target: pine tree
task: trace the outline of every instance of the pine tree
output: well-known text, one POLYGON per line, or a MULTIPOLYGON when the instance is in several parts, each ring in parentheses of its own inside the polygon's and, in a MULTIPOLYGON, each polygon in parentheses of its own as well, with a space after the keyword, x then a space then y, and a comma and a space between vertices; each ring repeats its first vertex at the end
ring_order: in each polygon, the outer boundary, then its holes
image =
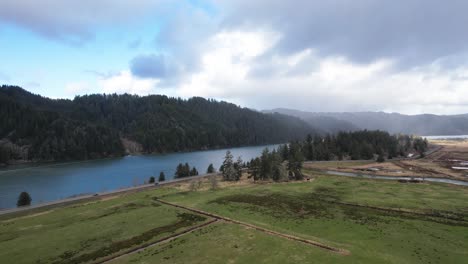
POLYGON ((175 178, 180 178, 184 177, 184 167, 182 163, 179 163, 176 169, 175 176, 175 178))
POLYGON ((190 167, 188 163, 185 163, 183 167, 183 177, 187 177, 190 176, 191 171, 190 167))
POLYGON ((236 159, 238 160, 234 163, 234 168, 236 172, 235 179, 236 181, 240 180, 240 179, 242 175, 243 162, 240 156, 236 159))
POLYGON ((260 179, 260 160, 258 157, 250 160, 248 171, 249 169, 249 174, 253 177, 254 181, 256 181, 260 179))
POLYGON ((163 171, 161 171, 159 177, 158 181, 161 182, 165 181, 165 175, 163 171))
POLYGON ((212 163, 210 164, 209 165, 207 169, 207 172, 208 174, 216 172, 215 171, 215 169, 212 163))
POLYGON ((190 176, 197 176, 199 174, 196 168, 194 166, 190 172, 190 176))
POLYGON ((232 181, 236 180, 237 174, 237 172, 234 166, 233 157, 233 156, 229 150, 226 153, 225 158, 221 167, 222 175, 223 175, 223 179, 227 181, 232 181))
POLYGON ((293 179, 297 180, 301 180, 303 179, 302 168, 303 161, 304 159, 299 146, 298 142, 294 142, 290 144, 290 148, 288 164, 288 168, 289 174, 293 179))
POLYGON ((260 166, 259 177, 261 180, 265 180, 271 177, 272 170, 270 156, 269 150, 270 149, 266 148, 262 151, 262 154, 260 158, 260 166))

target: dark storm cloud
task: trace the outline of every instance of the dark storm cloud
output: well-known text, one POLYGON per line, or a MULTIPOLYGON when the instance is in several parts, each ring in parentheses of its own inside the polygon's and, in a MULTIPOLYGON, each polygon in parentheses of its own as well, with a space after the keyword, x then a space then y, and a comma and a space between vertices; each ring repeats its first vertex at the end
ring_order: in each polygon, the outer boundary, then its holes
MULTIPOLYGON (((227 16, 224 22, 224 27, 235 28, 241 27, 245 28, 268 27, 280 32, 283 37, 273 49, 280 54, 289 54, 301 51, 308 48, 316 49, 320 56, 341 55, 357 63, 368 63, 382 58, 396 59, 401 67, 410 67, 428 63, 440 58, 468 52, 468 18, 466 14, 468 10, 468 1, 460 0, 443 1, 425 0, 390 1, 384 0, 360 0, 356 1, 340 0, 317 1, 243 0, 235 1, 221 1, 227 16)), ((455 64, 465 63, 462 59, 455 64)))
POLYGON ((154 40, 155 45, 158 50, 164 50, 167 55, 140 55, 134 58, 130 63, 131 73, 139 77, 146 78, 154 78, 165 79, 163 83, 175 85, 183 75, 193 73, 199 70, 201 62, 200 54, 202 54, 205 49, 206 40, 216 33, 217 25, 215 18, 199 7, 190 5, 183 8, 177 9, 163 25, 154 40))

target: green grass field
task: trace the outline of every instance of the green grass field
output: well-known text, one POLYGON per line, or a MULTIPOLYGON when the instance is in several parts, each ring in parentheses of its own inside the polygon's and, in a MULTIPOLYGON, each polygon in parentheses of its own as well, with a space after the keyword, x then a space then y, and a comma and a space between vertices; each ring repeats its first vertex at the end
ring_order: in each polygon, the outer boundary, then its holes
POLYGON ((120 254, 128 246, 135 247, 209 220, 191 212, 158 203, 155 198, 199 209, 276 231, 319 242, 350 251, 350 255, 342 255, 299 242, 271 235, 235 224, 221 221, 177 238, 170 242, 159 244, 115 260, 114 263, 466 263, 468 256, 468 188, 443 184, 405 184, 392 181, 373 180, 331 176, 317 176, 313 181, 297 183, 255 184, 227 187, 216 190, 187 191, 183 188, 166 187, 90 204, 70 206, 40 215, 0 220, 0 263, 66 263, 92 262, 96 254, 120 254))
POLYGON ((3 219, 0 223, 0 263, 82 263, 101 259, 135 247, 144 243, 149 243, 165 236, 203 222, 205 218, 189 213, 184 210, 169 207, 153 201, 147 194, 140 193, 110 200, 76 205, 12 219, 3 219))

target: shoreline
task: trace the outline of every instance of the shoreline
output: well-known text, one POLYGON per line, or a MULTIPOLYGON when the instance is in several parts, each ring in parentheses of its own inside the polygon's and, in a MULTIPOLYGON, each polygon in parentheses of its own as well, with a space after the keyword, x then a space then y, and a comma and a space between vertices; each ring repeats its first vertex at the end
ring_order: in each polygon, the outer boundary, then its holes
POLYGON ((197 179, 202 179, 211 176, 217 176, 222 175, 218 172, 216 173, 208 174, 204 174, 200 175, 187 177, 160 182, 153 184, 147 184, 131 187, 119 189, 111 191, 80 195, 74 197, 70 197, 53 201, 35 204, 28 206, 12 208, 8 208, 0 209, 0 217, 5 216, 12 214, 33 211, 37 209, 39 210, 47 208, 52 208, 65 206, 81 202, 88 200, 91 201, 95 200, 99 200, 106 197, 111 196, 144 191, 144 190, 155 189, 163 185, 168 186, 172 184, 176 184, 197 179))
POLYGON ((77 160, 63 161, 21 161, 14 164, 10 164, 4 165, 0 164, 0 176, 2 172, 9 172, 22 169, 41 167, 49 167, 65 165, 76 164, 88 162, 109 160, 123 158, 131 156, 163 156, 175 154, 180 154, 198 152, 212 151, 221 150, 229 150, 239 148, 257 147, 286 144, 284 143, 267 143, 267 144, 239 146, 214 148, 212 149, 199 149, 183 151, 175 152, 155 153, 135 153, 127 154, 120 156, 112 156, 100 158, 92 159, 77 160), (14 168, 18 166, 20 168, 14 168), (21 168, 23 166, 26 168, 21 168))

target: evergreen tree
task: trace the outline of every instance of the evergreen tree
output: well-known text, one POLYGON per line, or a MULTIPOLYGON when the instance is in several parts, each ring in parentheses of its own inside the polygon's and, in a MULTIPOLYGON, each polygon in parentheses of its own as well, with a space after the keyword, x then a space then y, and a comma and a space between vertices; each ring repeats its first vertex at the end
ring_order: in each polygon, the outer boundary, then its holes
POLYGON ((242 169, 244 166, 243 162, 240 156, 236 159, 238 160, 234 163, 234 167, 236 174, 235 179, 236 181, 240 180, 240 179, 242 175, 242 169))
POLYGON ((271 153, 271 157, 270 161, 272 165, 272 179, 275 181, 280 181, 286 178, 286 172, 282 163, 282 160, 280 154, 276 151, 275 150, 271 153))
POLYGON ((259 175, 261 180, 265 180, 271 177, 272 170, 270 153, 268 148, 265 148, 262 152, 262 154, 260 158, 260 171, 259 175))
POLYGON ((237 179, 238 173, 235 167, 233 160, 233 156, 229 150, 226 153, 225 158, 221 167, 222 175, 223 175, 223 179, 227 181, 234 181, 237 179))
POLYGON ((302 180, 303 178, 302 170, 302 166, 304 159, 299 145, 298 142, 294 142, 290 144, 289 158, 288 161, 288 168, 289 174, 293 179, 298 180, 302 180))
POLYGON ((176 169, 175 176, 175 178, 180 178, 184 177, 184 171, 183 173, 184 167, 182 163, 179 163, 176 169))
POLYGON ((161 182, 165 181, 165 175, 163 171, 161 171, 159 175, 159 177, 158 181, 161 182))
POLYGON ((250 160, 248 171, 252 178, 253 176, 254 181, 256 181, 260 180, 260 176, 261 164, 260 166, 261 162, 260 159, 258 157, 250 160))
POLYGON ((190 176, 197 176, 199 174, 196 168, 194 167, 193 167, 190 172, 190 176))
POLYGON ((188 163, 185 163, 183 167, 183 173, 184 177, 187 177, 191 175, 191 171, 190 167, 188 163))
POLYGON ((152 175, 149 179, 149 183, 155 183, 155 177, 153 176, 152 175))
POLYGON ((188 163, 183 164, 181 163, 180 162, 176 169, 175 178, 182 178, 187 177, 191 175, 191 172, 190 167, 188 163))
POLYGON ((17 202, 17 206, 19 207, 23 206, 27 206, 31 204, 32 199, 30 195, 26 192, 21 192, 18 198, 17 202))
POLYGON ((212 163, 210 164, 209 165, 207 169, 207 174, 210 174, 215 172, 215 169, 212 163))

